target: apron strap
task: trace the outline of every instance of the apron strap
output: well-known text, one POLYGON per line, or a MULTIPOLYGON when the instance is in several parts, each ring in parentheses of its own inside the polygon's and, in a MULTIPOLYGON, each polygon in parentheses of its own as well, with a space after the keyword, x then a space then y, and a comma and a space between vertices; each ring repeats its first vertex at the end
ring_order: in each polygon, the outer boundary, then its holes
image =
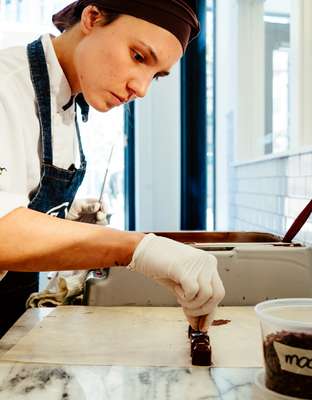
POLYGON ((49 165, 53 165, 52 139, 51 122, 51 100, 49 76, 44 52, 41 39, 39 39, 27 45, 27 52, 30 70, 31 78, 35 91, 37 101, 39 122, 40 122, 40 131, 43 150, 42 154, 43 162, 49 165))
POLYGON ((75 122, 77 134, 79 148, 80 158, 80 168, 85 169, 87 164, 83 150, 80 131, 79 125, 77 119, 77 113, 75 117, 75 122))

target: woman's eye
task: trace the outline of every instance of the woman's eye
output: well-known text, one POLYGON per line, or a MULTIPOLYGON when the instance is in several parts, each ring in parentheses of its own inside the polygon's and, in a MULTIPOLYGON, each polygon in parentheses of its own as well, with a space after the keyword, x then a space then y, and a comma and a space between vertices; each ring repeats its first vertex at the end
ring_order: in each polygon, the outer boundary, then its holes
POLYGON ((134 57, 136 61, 140 62, 144 62, 144 58, 140 53, 136 52, 134 52, 134 57))

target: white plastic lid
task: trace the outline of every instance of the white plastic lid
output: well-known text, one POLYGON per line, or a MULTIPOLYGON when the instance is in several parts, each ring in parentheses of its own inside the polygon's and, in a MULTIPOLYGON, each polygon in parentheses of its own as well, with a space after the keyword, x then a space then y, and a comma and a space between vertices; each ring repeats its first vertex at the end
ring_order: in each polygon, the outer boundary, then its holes
POLYGON ((255 311, 261 320, 265 321, 273 325, 277 325, 281 327, 285 327, 305 330, 307 329, 312 331, 312 298, 290 298, 286 299, 280 299, 265 301, 260 303, 255 306, 255 311))

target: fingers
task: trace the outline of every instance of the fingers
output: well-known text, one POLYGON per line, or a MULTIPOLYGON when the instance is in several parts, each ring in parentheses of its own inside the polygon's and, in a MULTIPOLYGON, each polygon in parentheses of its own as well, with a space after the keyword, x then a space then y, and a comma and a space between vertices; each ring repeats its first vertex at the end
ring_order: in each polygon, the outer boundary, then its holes
POLYGON ((108 209, 107 205, 105 201, 101 201, 100 203, 100 207, 99 211, 104 212, 102 213, 106 214, 108 213, 108 209))
POLYGON ((199 291, 199 283, 194 279, 190 280, 189 278, 187 281, 183 282, 181 280, 181 284, 175 286, 175 292, 177 296, 178 301, 181 305, 181 302, 188 304, 190 302, 196 297, 199 291))
POLYGON ((200 291, 197 297, 192 301, 188 303, 188 302, 178 300, 183 307, 184 312, 193 328, 205 332, 211 324, 213 320, 217 305, 220 303, 224 296, 225 292, 222 282, 216 270, 212 277, 211 281, 211 285, 205 285, 210 288, 205 291, 200 291), (203 299, 204 300, 206 295, 206 302, 202 303, 203 299))
POLYGON ((181 305, 183 307, 187 307, 188 309, 192 309, 194 310, 199 308, 207 302, 213 295, 213 290, 212 285, 208 282, 211 280, 210 273, 208 277, 207 274, 203 273, 199 275, 198 280, 198 291, 191 301, 186 300, 188 299, 184 299, 180 296, 178 297, 178 301, 181 305))
POLYGON ((215 310, 209 314, 200 316, 195 316, 189 315, 188 310, 184 308, 183 307, 183 311, 189 323, 192 327, 195 330, 203 332, 207 332, 208 328, 212 323, 215 314, 215 310))
POLYGON ((96 215, 96 224, 104 226, 109 224, 110 223, 110 219, 112 215, 112 214, 108 212, 108 208, 106 202, 102 201, 100 204, 100 207, 96 215))
POLYGON ((187 319, 189 324, 194 330, 203 332, 207 332, 209 327, 212 323, 214 319, 215 312, 214 312, 209 315, 202 316, 198 317, 191 316, 187 314, 187 310, 183 309, 185 315, 187 319))
POLYGON ((211 318, 211 316, 215 313, 212 313, 209 315, 200 316, 198 319, 198 330, 202 332, 207 332, 209 326, 209 322, 208 322, 211 318))
POLYGON ((207 332, 209 327, 210 326, 211 326, 214 319, 216 313, 216 309, 215 309, 208 315, 206 315, 199 317, 199 321, 198 324, 199 328, 198 329, 202 332, 207 332))
POLYGON ((176 294, 175 291, 176 282, 175 282, 170 279, 160 278, 162 279, 157 279, 155 280, 156 282, 170 290, 174 295, 176 294))
POLYGON ((194 317, 190 316, 186 313, 184 309, 183 310, 185 315, 188 321, 189 325, 191 325, 192 329, 197 330, 195 331, 199 330, 198 323, 199 318, 198 317, 194 317))
POLYGON ((213 286, 215 294, 214 296, 217 303, 218 304, 222 301, 225 295, 225 289, 222 281, 219 275, 217 269, 216 272, 213 274, 212 281, 213 286))
POLYGON ((198 286, 195 281, 193 286, 189 286, 185 289, 183 291, 183 288, 174 281, 170 279, 156 279, 159 281, 166 281, 171 283, 166 285, 166 286, 170 287, 177 298, 177 300, 181 305, 181 302, 186 302, 184 303, 188 304, 188 299, 190 299, 190 301, 195 297, 197 292, 198 292, 198 286))
POLYGON ((90 214, 92 213, 96 213, 100 210, 101 206, 101 204, 98 200, 94 199, 84 199, 86 200, 82 200, 81 208, 81 212, 90 214))
POLYGON ((102 211, 98 211, 96 214, 96 221, 97 219, 96 223, 100 225, 108 225, 108 223, 107 214, 102 211))
POLYGON ((212 274, 212 278, 203 273, 198 278, 198 285, 199 289, 198 293, 194 299, 190 301, 188 301, 181 296, 178 297, 178 300, 182 307, 187 308, 188 310, 196 312, 197 311, 196 315, 202 315, 197 313, 203 311, 211 305, 217 305, 224 298, 225 292, 222 282, 217 271, 212 274))
POLYGON ((86 199, 75 199, 71 206, 66 217, 66 219, 72 220, 77 221, 75 220, 80 220, 84 215, 89 214, 94 214, 98 212, 100 208, 101 205, 99 201, 95 199, 90 198, 86 199))

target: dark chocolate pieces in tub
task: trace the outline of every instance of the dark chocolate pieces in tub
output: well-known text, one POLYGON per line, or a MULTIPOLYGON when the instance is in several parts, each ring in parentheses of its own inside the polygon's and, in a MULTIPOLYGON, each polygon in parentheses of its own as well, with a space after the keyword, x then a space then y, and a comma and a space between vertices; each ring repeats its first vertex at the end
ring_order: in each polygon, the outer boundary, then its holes
MULTIPOLYGON (((298 373, 293 373, 283 369, 281 367, 278 356, 274 347, 274 342, 280 343, 295 348, 304 349, 308 352, 312 350, 312 335, 307 333, 295 332, 281 331, 279 332, 270 334, 265 338, 264 345, 264 354, 266 374, 266 386, 270 389, 276 392, 287 395, 307 399, 312 399, 312 375, 306 375, 298 373)), ((294 356, 295 350, 288 358, 288 364, 297 365, 303 370, 307 370, 312 371, 312 359, 307 356, 300 359, 294 356)))
POLYGON ((212 362, 211 361, 211 349, 209 337, 207 334, 199 331, 193 330, 191 326, 189 326, 188 336, 190 340, 191 344, 191 349, 192 365, 205 366, 211 366, 212 362))

